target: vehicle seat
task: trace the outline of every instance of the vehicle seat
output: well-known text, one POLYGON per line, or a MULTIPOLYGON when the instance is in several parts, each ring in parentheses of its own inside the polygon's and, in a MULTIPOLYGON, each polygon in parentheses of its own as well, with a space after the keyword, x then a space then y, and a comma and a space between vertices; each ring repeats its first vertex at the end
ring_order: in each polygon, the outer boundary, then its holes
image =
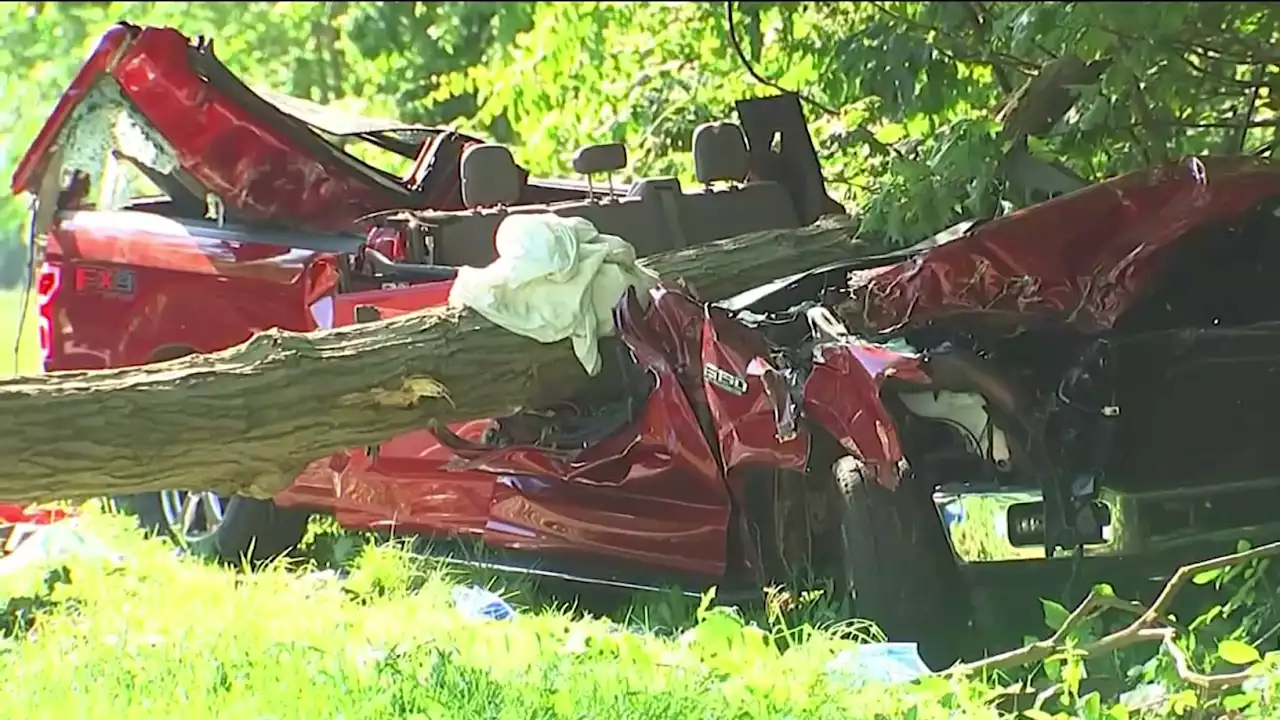
POLYGON ((461 203, 465 210, 426 213, 417 218, 428 227, 428 257, 434 264, 483 267, 496 258, 493 242, 497 226, 509 211, 509 206, 517 204, 528 174, 517 165, 509 149, 499 144, 482 143, 473 145, 462 151, 459 162, 459 188, 461 203))
POLYGON ((522 168, 517 165, 511 152, 505 145, 486 143, 471 146, 462 152, 460 167, 461 191, 464 206, 469 209, 499 208, 518 204, 527 177, 522 168))
MULTIPOLYGON (((624 239, 634 247, 640 258, 677 247, 673 231, 662 211, 662 204, 652 192, 641 194, 633 189, 624 197, 595 196, 585 201, 558 203, 550 205, 552 212, 567 217, 581 217, 588 220, 602 233, 615 235, 624 239)), ((625 146, 619 143, 584 147, 575 153, 572 164, 575 171, 590 178, 603 174, 610 175, 626 168, 628 158, 625 146)))
MULTIPOLYGON (((508 214, 552 212, 565 217, 581 217, 590 221, 600 232, 619 236, 633 245, 640 257, 676 247, 674 238, 678 236, 669 226, 654 190, 618 199, 603 197, 547 204, 516 205, 528 176, 515 163, 508 148, 498 145, 477 145, 467 150, 462 157, 462 192, 467 211, 422 214, 416 218, 429 228, 432 261, 439 264, 481 267, 496 259, 494 240, 498 226, 508 214)), ((595 146, 575 156, 576 168, 590 175, 619 170, 627 157, 621 146, 595 146)), ((671 192, 669 187, 656 192, 671 192)))
POLYGON ((791 197, 784 187, 773 181, 747 181, 750 165, 748 148, 741 128, 735 123, 718 122, 699 125, 694 131, 692 145, 695 177, 705 188, 681 196, 680 216, 689 244, 695 245, 761 230, 799 227, 800 223, 791 197))
POLYGON ((669 250, 687 248, 689 244, 680 215, 680 206, 683 189, 678 178, 670 176, 641 179, 628 190, 628 197, 635 197, 655 206, 659 212, 663 226, 671 238, 669 250))

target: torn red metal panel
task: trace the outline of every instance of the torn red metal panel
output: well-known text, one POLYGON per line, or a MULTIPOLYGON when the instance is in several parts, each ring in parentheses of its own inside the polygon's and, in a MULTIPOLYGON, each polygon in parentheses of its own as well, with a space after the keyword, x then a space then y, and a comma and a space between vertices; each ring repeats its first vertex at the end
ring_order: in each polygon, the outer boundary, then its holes
POLYGON ((842 342, 822 345, 815 349, 815 362, 803 388, 804 412, 840 443, 843 448, 876 470, 878 481, 891 489, 897 487, 904 456, 895 423, 880 399, 880 389, 885 380, 894 377, 923 384, 928 382, 914 355, 899 352, 851 338, 842 342))
POLYGON ((249 90, 214 57, 210 46, 196 47, 185 35, 171 28, 139 27, 122 23, 107 31, 62 98, 18 166, 10 184, 14 194, 34 191, 37 179, 60 133, 91 89, 101 81, 115 82, 125 98, 171 145, 181 166, 202 186, 247 216, 289 223, 301 228, 329 231, 349 230, 354 219, 374 211, 399 207, 418 207, 425 193, 411 191, 398 179, 363 163, 331 145, 307 126, 249 90))
POLYGON ((887 331, 969 313, 1015 325, 1025 324, 1035 316, 1069 323, 1088 332, 1110 327, 1138 295, 1160 265, 1162 250, 1195 228, 1230 217, 1280 191, 1280 167, 1251 158, 1193 158, 1182 162, 1132 173, 1010 214, 979 226, 960 237, 897 265, 856 273, 852 280, 853 306, 869 329, 887 331))
POLYGON ((805 470, 809 454, 810 433, 798 423, 799 413, 783 379, 767 362, 768 349, 761 335, 742 326, 721 310, 707 306, 704 311, 701 350, 704 392, 713 422, 724 470, 727 474, 744 465, 763 465, 800 472, 805 470), (748 378, 758 378, 759 382, 748 382, 748 378))

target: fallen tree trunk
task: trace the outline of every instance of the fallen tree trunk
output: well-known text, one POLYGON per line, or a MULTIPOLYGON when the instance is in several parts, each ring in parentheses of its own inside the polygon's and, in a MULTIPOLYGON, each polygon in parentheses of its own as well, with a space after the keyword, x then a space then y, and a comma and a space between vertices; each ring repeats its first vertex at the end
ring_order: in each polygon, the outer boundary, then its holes
MULTIPOLYGON (((470 311, 435 308, 383 321, 306 334, 269 330, 232 349, 140 367, 26 377, 0 382, 0 456, 7 458, 0 480, 0 498, 15 502, 82 498, 165 489, 206 489, 268 496, 286 487, 307 463, 342 449, 375 443, 435 420, 445 422, 499 416, 568 397, 588 380, 567 342, 545 344, 502 330, 470 311)), ((832 217, 800 230, 765 231, 649 258, 643 263, 667 280, 684 279, 706 300, 719 299, 788 274, 881 250, 855 240, 856 222, 846 217, 832 217)))

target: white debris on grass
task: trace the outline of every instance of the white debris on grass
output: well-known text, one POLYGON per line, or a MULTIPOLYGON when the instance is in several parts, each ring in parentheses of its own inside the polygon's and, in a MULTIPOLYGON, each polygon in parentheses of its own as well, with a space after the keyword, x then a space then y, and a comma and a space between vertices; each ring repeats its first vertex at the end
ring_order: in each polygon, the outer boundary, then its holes
POLYGON ((123 556, 113 551, 99 538, 86 530, 77 519, 72 518, 45 525, 20 525, 15 527, 7 545, 12 549, 0 559, 0 576, 6 576, 33 566, 49 566, 74 558, 100 559, 113 563, 123 561, 123 556))
POLYGON ((517 613, 508 603, 495 593, 479 586, 456 586, 451 593, 457 610, 465 617, 472 620, 506 620, 514 617, 517 613))
POLYGON ((897 643, 888 642, 862 644, 842 651, 826 665, 826 672, 835 679, 856 684, 871 682, 890 684, 911 682, 932 673, 931 669, 921 660, 916 643, 897 643))

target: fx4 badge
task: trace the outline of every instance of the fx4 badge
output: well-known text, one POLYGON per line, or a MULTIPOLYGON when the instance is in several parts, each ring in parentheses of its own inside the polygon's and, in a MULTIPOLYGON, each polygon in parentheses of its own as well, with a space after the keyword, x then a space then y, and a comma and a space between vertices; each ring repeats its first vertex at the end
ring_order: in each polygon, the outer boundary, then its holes
POLYGON ((748 388, 746 379, 729 372, 711 364, 705 364, 704 369, 704 380, 709 383, 721 389, 739 396, 745 395, 748 388))
POLYGON ((96 293, 125 298, 131 297, 137 292, 137 283, 135 273, 131 270, 126 269, 79 265, 74 268, 73 275, 73 285, 76 292, 96 293))

